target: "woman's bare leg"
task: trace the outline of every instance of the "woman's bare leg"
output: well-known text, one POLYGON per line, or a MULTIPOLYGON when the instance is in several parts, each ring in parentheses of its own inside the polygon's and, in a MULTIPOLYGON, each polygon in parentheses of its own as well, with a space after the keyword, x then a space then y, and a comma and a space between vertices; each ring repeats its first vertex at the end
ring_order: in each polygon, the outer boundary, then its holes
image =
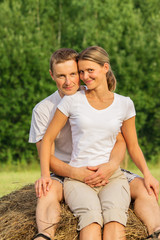
POLYGON ((78 239, 83 240, 100 240, 102 239, 101 234, 101 227, 100 225, 96 223, 93 223, 83 228, 80 232, 80 238, 78 239))
POLYGON ((126 240, 125 229, 125 227, 121 224, 117 222, 111 222, 106 224, 105 223, 103 234, 103 240, 126 240))

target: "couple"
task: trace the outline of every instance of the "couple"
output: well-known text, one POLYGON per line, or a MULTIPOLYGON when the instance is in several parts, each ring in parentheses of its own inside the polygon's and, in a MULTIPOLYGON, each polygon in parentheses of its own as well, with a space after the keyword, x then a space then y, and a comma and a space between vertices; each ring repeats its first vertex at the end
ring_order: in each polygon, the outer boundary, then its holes
POLYGON ((34 238, 39 239, 54 239, 55 227, 47 228, 51 225, 59 221, 60 202, 63 198, 63 177, 66 177, 64 183, 64 190, 65 200, 75 215, 79 217, 78 231, 80 229, 80 239, 101 239, 101 228, 104 224, 103 239, 125 239, 125 228, 127 217, 127 212, 130 201, 129 185, 130 185, 131 197, 134 201, 135 213, 147 226, 149 235, 160 229, 160 213, 156 198, 158 198, 158 183, 149 172, 144 157, 138 144, 135 127, 135 111, 133 103, 130 98, 121 96, 112 92, 115 88, 116 84, 116 80, 112 72, 109 61, 108 55, 105 50, 97 46, 87 48, 78 55, 74 50, 68 49, 61 49, 57 51, 52 55, 50 63, 50 75, 57 85, 59 90, 38 104, 33 111, 29 142, 36 143, 41 162, 42 177, 35 182, 36 193, 38 197, 36 216, 39 234, 34 238), (124 139, 125 139, 130 156, 144 175, 144 179, 134 174, 120 171, 119 164, 123 160, 125 149, 125 144, 124 139), (82 90, 77 91, 79 88, 79 74, 81 79, 87 87, 82 90), (50 169, 56 174, 48 174, 50 169), (127 183, 124 173, 129 181, 127 183), (121 136, 121 130, 124 138, 121 136))

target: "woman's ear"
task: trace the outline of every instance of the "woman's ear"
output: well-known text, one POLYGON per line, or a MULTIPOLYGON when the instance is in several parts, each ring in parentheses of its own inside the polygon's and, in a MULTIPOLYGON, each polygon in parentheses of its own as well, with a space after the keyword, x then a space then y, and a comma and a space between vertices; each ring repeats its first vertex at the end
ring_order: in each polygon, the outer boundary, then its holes
POLYGON ((109 70, 109 64, 108 63, 104 63, 104 68, 106 72, 106 74, 109 70))

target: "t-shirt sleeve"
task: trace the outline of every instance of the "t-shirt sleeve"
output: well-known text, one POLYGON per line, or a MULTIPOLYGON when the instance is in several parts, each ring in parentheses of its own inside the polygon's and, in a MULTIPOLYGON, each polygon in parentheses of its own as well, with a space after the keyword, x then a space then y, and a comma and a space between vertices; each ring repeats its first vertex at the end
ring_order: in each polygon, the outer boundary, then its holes
POLYGON ((135 116, 136 114, 136 113, 133 101, 128 97, 127 99, 126 114, 124 120, 124 121, 129 119, 135 116))
POLYGON ((41 111, 38 111, 34 109, 33 108, 32 117, 30 130, 29 137, 29 142, 31 143, 35 143, 41 140, 42 140, 43 137, 46 131, 47 127, 49 123, 48 124, 48 119, 46 115, 41 111))
POLYGON ((57 107, 62 113, 68 117, 70 116, 72 105, 73 101, 72 96, 64 96, 60 103, 59 103, 57 107))

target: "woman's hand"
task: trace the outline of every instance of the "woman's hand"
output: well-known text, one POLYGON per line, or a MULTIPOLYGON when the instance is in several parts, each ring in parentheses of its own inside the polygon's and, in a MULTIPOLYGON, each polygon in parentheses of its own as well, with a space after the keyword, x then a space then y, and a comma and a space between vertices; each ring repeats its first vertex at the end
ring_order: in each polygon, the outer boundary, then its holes
POLYGON ((50 188, 52 184, 52 178, 51 180, 50 176, 43 177, 42 175, 42 177, 38 179, 35 183, 35 186, 36 196, 40 198, 43 194, 45 197, 50 188))
POLYGON ((108 162, 109 163, 105 163, 94 167, 88 167, 89 170, 95 171, 96 172, 91 175, 85 178, 85 183, 92 187, 104 186, 105 185, 108 183, 109 179, 113 174, 117 168, 117 165, 116 165, 112 163, 108 162))
POLYGON ((144 183, 149 195, 152 195, 150 194, 154 193, 158 202, 159 190, 159 182, 149 173, 150 174, 144 175, 144 183))

